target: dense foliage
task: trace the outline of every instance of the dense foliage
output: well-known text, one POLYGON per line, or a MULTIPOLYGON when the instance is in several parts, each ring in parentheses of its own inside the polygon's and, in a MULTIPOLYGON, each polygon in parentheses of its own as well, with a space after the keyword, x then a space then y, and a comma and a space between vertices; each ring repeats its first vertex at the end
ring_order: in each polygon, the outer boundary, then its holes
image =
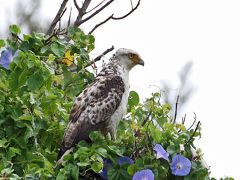
POLYGON ((150 179, 154 177, 158 179, 209 179, 209 170, 202 162, 202 154, 200 150, 195 151, 194 141, 201 136, 200 127, 187 129, 184 124, 173 123, 173 119, 169 114, 171 107, 167 104, 160 104, 160 93, 153 93, 151 97, 140 103, 137 92, 130 92, 128 107, 128 114, 118 127, 117 138, 114 142, 97 132, 90 133, 91 143, 82 141, 78 144, 73 153, 65 156, 64 161, 60 167, 54 169, 56 158, 68 119, 70 109, 75 96, 82 92, 85 86, 93 81, 94 75, 85 68, 90 61, 89 53, 94 49, 94 36, 85 34, 79 28, 69 28, 65 36, 47 36, 43 34, 36 33, 25 35, 20 40, 19 35, 21 31, 17 25, 11 25, 10 30, 12 37, 5 40, 0 40, 2 51, 0 70, 0 178, 12 179, 72 179, 90 178, 127 179, 136 179, 140 176, 145 176, 150 179), (10 64, 3 63, 9 59, 10 64), (70 67, 74 66, 74 72, 70 67))

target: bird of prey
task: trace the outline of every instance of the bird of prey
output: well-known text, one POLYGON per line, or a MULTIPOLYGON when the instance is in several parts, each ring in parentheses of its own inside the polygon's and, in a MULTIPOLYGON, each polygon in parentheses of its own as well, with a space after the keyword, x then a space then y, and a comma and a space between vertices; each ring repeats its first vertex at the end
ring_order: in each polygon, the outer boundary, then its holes
POLYGON ((85 140, 89 139, 90 132, 99 130, 102 134, 106 135, 110 133, 112 139, 115 140, 116 136, 116 129, 120 121, 127 110, 128 97, 129 93, 129 72, 136 64, 144 65, 144 62, 141 58, 138 53, 130 49, 120 48, 116 52, 110 60, 102 69, 91 84, 87 86, 83 92, 78 96, 76 98, 70 113, 69 123, 66 129, 59 153, 57 158, 58 162, 63 159, 63 155, 64 156, 73 150, 74 146, 81 140, 85 140))

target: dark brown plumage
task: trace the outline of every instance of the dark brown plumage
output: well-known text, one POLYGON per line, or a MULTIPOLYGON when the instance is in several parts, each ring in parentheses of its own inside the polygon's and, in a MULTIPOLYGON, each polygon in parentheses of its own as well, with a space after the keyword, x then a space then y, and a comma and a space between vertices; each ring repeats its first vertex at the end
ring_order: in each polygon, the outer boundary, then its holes
POLYGON ((94 81, 94 82, 87 86, 83 92, 76 98, 70 113, 70 120, 65 132, 64 136, 59 153, 57 159, 58 160, 57 165, 67 151, 72 149, 80 140, 88 140, 90 132, 94 131, 99 130, 105 135, 109 132, 113 140, 116 138, 116 129, 120 120, 126 112, 127 108, 128 97, 129 91, 129 70, 137 64, 143 65, 143 62, 140 57, 137 53, 131 50, 125 49, 119 49, 110 61, 102 70, 98 75, 94 81))

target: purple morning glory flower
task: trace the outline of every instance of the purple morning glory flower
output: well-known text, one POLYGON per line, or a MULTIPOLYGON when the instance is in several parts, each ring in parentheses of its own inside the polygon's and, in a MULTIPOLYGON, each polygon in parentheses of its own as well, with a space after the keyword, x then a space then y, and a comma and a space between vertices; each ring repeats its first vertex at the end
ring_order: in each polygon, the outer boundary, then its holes
POLYGON ((154 180, 154 176, 153 172, 149 169, 145 169, 140 171, 139 171, 135 173, 132 179, 133 180, 154 180))
POLYGON ((125 163, 129 164, 133 164, 134 162, 131 158, 124 156, 123 157, 119 157, 118 160, 118 164, 121 165, 125 164, 125 163))
POLYGON ((181 155, 175 155, 172 159, 172 164, 171 162, 170 166, 172 173, 173 174, 177 176, 185 176, 189 174, 191 169, 191 164, 190 160, 185 157, 181 155))
POLYGON ((156 144, 153 149, 157 152, 156 153, 157 159, 162 158, 168 161, 169 161, 169 157, 168 159, 169 153, 165 151, 165 150, 160 144, 156 144))
POLYGON ((105 180, 109 179, 107 177, 107 172, 108 168, 112 166, 112 162, 108 159, 104 159, 103 163, 104 165, 104 166, 102 170, 103 171, 98 174, 105 180))
MULTIPOLYGON (((103 162, 104 166, 102 170, 103 171, 98 174, 105 180, 109 179, 107 177, 107 172, 109 168, 113 165, 112 161, 108 159, 103 159, 105 160, 103 162)), ((118 161, 118 163, 120 166, 127 163, 128 164, 133 164, 134 162, 131 158, 124 156, 123 157, 119 157, 117 163, 118 161)))
POLYGON ((18 52, 17 50, 14 54, 13 51, 13 49, 12 48, 8 48, 2 52, 1 55, 0 59, 0 63, 5 69, 9 69, 9 65, 18 54, 18 52))

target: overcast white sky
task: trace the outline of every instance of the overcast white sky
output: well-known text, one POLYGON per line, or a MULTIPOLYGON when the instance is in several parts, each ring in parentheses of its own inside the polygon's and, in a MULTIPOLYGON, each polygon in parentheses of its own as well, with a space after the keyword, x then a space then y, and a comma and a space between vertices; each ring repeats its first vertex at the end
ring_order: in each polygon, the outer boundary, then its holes
MULTIPOLYGON (((131 82, 132 88, 140 93, 142 98, 148 95, 153 89, 149 88, 149 85, 156 85, 160 86, 160 81, 166 81, 172 84, 173 92, 177 85, 177 74, 182 66, 190 60, 194 62, 191 77, 191 81, 197 89, 187 106, 186 111, 190 120, 193 112, 196 112, 198 120, 202 121, 202 137, 199 141, 198 146, 203 150, 205 159, 211 167, 212 176, 217 177, 232 176, 237 179, 240 179, 239 167, 240 159, 239 153, 240 151, 239 141, 240 135, 240 119, 239 115, 240 89, 239 81, 240 75, 239 63, 240 57, 240 2, 237 0, 168 0, 161 0, 151 1, 143 0, 138 10, 126 19, 119 22, 109 22, 104 26, 100 27, 94 34, 96 38, 96 50, 92 53, 95 55, 114 45, 116 49, 122 47, 130 48, 139 52, 145 61, 145 67, 136 67, 131 73, 131 82)), ((14 10, 12 7, 16 0, 0 0, 0 33, 6 21, 14 10), (7 6, 9 9, 8 13, 4 12, 7 6)), ((43 0, 44 8, 42 8, 44 12, 43 17, 39 16, 39 20, 47 18, 53 18, 61 2, 60 0, 43 0)), ((121 9, 130 8, 130 1, 126 0, 112 6, 116 14, 120 15, 124 13, 121 9)), ((83 28, 87 33, 94 24, 88 24, 83 28)), ((100 17, 95 19, 95 23, 101 21, 100 17)), ((15 19, 10 19, 13 24, 15 19)))

